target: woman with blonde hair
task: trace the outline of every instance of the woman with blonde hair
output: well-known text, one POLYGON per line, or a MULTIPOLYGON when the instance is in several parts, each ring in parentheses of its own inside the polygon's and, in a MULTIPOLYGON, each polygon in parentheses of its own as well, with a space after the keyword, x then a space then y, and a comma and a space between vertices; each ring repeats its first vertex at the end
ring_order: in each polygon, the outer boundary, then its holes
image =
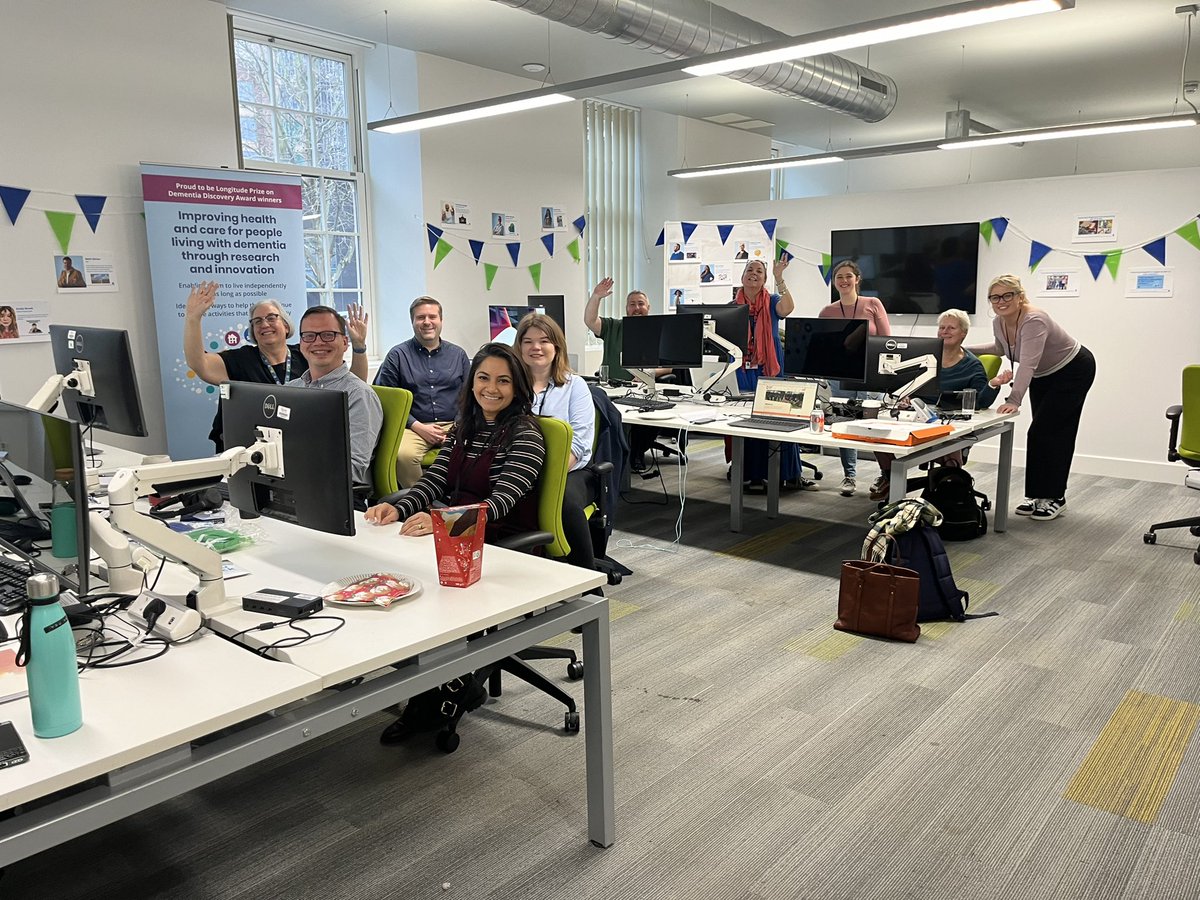
POLYGON ((1011 394, 996 410, 1001 413, 1018 413, 1028 391, 1032 418, 1027 434, 1025 479, 1027 499, 1016 507, 1015 514, 1032 517, 1036 522, 1056 519, 1066 504, 1065 493, 1083 406, 1097 371, 1094 356, 1041 309, 1031 306, 1018 276, 1009 274, 993 277, 986 296, 996 314, 993 324, 994 342, 970 347, 971 352, 1005 356, 1017 369, 1015 377, 1011 368, 1004 369, 988 383, 996 387, 1012 383, 1011 394))

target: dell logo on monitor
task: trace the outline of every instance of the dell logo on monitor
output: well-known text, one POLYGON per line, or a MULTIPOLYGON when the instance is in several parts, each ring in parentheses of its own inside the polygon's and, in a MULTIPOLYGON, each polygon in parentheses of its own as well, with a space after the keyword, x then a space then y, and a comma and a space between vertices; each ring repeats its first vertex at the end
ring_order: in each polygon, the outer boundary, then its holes
POLYGON ((893 351, 901 348, 903 345, 897 341, 893 339, 889 339, 885 344, 885 349, 889 351, 893 351))
POLYGON ((270 394, 263 400, 263 413, 265 417, 270 418, 274 417, 277 409, 277 400, 274 394, 270 394))

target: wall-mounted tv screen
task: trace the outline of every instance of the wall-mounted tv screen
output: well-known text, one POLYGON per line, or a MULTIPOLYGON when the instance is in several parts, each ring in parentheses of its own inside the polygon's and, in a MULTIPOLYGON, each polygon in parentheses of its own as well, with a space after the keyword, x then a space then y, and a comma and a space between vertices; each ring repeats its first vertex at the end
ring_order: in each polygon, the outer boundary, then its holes
MULTIPOLYGON (((978 222, 831 231, 831 257, 834 265, 845 259, 854 260, 862 270, 863 278, 859 290, 862 295, 879 297, 889 314, 936 314, 955 307, 973 315, 976 311, 979 228, 978 222)), ((838 299, 835 287, 831 298, 838 299)))

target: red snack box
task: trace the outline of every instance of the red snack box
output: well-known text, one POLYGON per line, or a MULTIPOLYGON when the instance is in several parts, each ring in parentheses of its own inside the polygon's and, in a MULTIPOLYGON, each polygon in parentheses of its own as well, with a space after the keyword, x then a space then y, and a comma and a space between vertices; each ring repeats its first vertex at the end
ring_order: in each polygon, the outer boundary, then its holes
POLYGON ((478 581, 481 575, 487 508, 485 503, 430 510, 440 585, 452 587, 466 587, 478 581))

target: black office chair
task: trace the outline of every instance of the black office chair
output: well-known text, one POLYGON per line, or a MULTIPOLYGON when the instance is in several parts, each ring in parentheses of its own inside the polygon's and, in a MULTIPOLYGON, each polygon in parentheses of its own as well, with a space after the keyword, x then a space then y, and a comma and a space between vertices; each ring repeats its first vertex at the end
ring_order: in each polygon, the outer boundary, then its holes
MULTIPOLYGON (((1169 461, 1182 461, 1192 468, 1200 470, 1200 365, 1192 365, 1184 368, 1182 376, 1182 404, 1169 407, 1165 415, 1170 422, 1170 438, 1167 457, 1169 461)), ((1151 545, 1156 544, 1156 532, 1165 529, 1187 527, 1193 536, 1200 537, 1200 515, 1153 524, 1143 536, 1144 543, 1151 545)), ((1200 566, 1200 546, 1193 554, 1193 561, 1200 566)))

